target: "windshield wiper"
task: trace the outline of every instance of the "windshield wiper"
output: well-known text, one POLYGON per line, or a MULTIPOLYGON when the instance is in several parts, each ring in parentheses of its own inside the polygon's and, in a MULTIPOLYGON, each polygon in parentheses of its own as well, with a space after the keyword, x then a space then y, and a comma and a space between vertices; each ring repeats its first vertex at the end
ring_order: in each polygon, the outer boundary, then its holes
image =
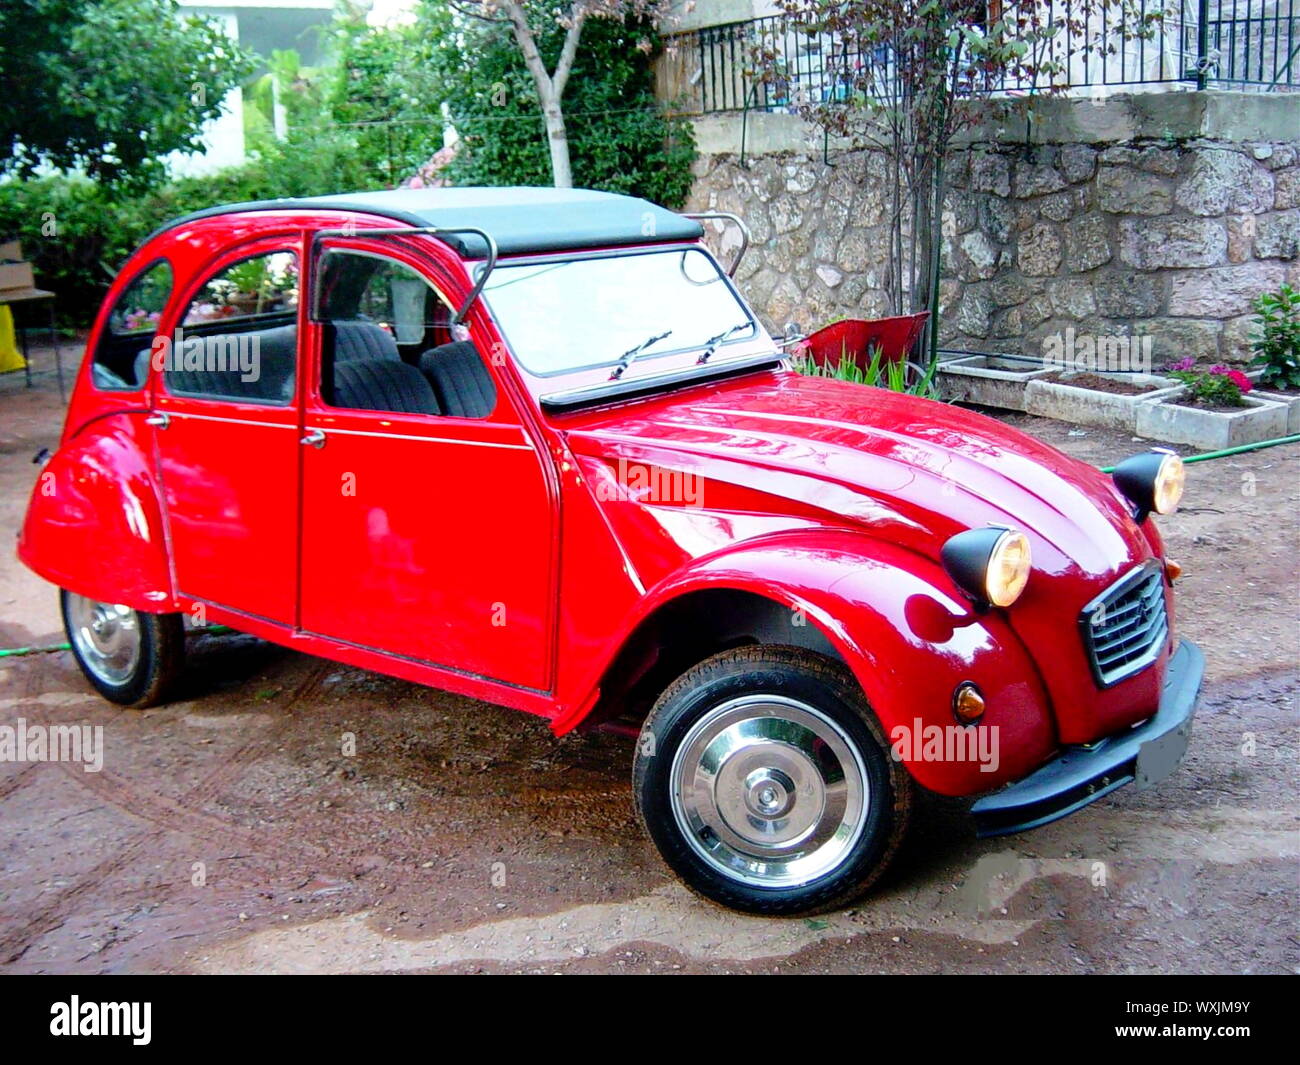
POLYGON ((697 361, 698 365, 706 363, 720 345, 733 334, 743 329, 748 329, 752 326, 748 320, 737 324, 709 339, 705 343, 703 351, 697 361))
POLYGON ((648 348, 671 335, 674 331, 670 329, 662 333, 650 337, 640 344, 624 352, 610 376, 609 381, 619 380, 625 371, 638 356, 648 348))

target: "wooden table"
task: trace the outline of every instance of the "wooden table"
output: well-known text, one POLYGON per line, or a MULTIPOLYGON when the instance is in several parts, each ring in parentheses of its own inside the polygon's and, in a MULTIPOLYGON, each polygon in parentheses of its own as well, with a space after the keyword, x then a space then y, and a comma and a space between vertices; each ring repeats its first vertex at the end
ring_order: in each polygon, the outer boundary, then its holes
MULTIPOLYGON (((55 292, 34 288, 0 289, 0 305, 10 305, 36 303, 42 301, 49 301, 49 326, 55 361, 61 399, 65 398, 65 388, 61 360, 61 353, 55 319, 55 292)), ((31 360, 28 353, 28 342, 25 328, 20 330, 15 320, 15 331, 21 336, 21 352, 24 360, 27 387, 31 387, 32 381, 31 360)))

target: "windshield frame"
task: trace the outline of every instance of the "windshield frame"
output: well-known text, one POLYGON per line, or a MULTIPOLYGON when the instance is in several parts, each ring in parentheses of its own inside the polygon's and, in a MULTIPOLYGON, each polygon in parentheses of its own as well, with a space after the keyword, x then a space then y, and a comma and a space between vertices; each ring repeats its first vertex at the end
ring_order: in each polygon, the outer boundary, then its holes
MULTIPOLYGON (((749 327, 747 331, 734 334, 718 345, 709 364, 729 345, 752 343, 767 333, 729 276, 709 249, 698 243, 669 243, 665 244, 522 255, 499 260, 492 276, 501 279, 511 267, 557 264, 600 259, 612 259, 655 254, 686 254, 697 252, 704 255, 717 273, 749 327)), ((510 349, 515 363, 525 374, 539 381, 588 374, 617 366, 625 353, 616 351, 606 360, 547 371, 531 369, 514 344, 507 324, 492 305, 490 278, 480 296, 480 301, 490 314, 500 334, 510 349)), ((653 347, 637 356, 628 369, 649 366, 656 360, 705 350, 706 344, 702 343, 672 348, 653 347)), ((635 375, 618 379, 629 384, 638 379, 635 375)), ((726 364, 724 358, 717 365, 726 364)))

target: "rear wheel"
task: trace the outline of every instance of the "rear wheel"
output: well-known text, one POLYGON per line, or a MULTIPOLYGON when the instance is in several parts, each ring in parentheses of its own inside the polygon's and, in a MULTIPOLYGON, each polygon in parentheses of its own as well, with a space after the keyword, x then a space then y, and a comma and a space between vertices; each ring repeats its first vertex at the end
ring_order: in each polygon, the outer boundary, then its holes
POLYGON ((161 701, 182 669, 184 657, 183 623, 179 614, 153 614, 136 611, 123 605, 104 603, 62 589, 61 606, 67 637, 79 666, 93 687, 108 700, 125 706, 146 707, 161 701))
POLYGON ((776 916, 834 909, 864 892, 883 872, 904 836, 913 789, 905 769, 889 757, 887 744, 852 675, 839 664, 797 648, 760 646, 725 652, 693 667, 661 695, 643 728, 634 766, 634 793, 642 820, 666 861, 689 886, 710 899, 739 910, 776 916))

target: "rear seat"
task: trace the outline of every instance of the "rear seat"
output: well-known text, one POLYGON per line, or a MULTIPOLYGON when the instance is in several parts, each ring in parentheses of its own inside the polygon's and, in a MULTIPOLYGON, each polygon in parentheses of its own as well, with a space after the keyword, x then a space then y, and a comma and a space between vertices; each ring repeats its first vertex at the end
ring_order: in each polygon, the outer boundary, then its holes
MULTIPOLYGON (((168 368, 165 373, 168 388, 174 392, 264 402, 286 402, 292 394, 297 345, 297 325, 291 324, 272 328, 214 335, 212 339, 241 344, 257 338, 256 380, 245 380, 239 365, 223 370, 192 370, 168 368)), ((177 352, 174 357, 183 359, 183 352, 177 352)))

